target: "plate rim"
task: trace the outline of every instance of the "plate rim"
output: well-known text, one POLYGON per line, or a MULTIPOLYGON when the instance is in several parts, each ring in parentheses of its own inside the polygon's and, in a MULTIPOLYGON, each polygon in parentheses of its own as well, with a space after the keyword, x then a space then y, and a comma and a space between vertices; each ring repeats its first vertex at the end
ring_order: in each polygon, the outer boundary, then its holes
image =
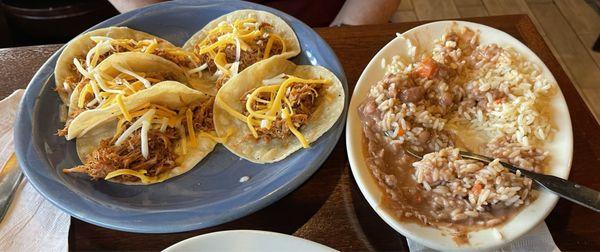
POLYGON ((320 243, 311 240, 296 236, 282 233, 264 230, 240 229, 235 229, 233 230, 226 230, 213 232, 194 236, 180 241, 171 245, 163 250, 163 252, 171 252, 182 251, 177 247, 182 246, 187 243, 192 243, 198 240, 210 238, 215 236, 230 235, 242 235, 257 234, 263 236, 277 237, 286 239, 291 240, 301 241, 305 243, 310 244, 315 247, 319 247, 323 251, 337 251, 330 247, 320 243))
MULTIPOLYGON (((420 237, 412 232, 410 225, 424 226, 414 223, 397 221, 394 217, 385 210, 380 207, 380 202, 371 194, 370 190, 366 184, 369 178, 363 178, 360 172, 361 169, 369 169, 361 164, 362 155, 354 156, 355 153, 362 152, 362 143, 356 141, 352 135, 357 129, 361 131, 361 140, 363 137, 360 125, 353 125, 352 120, 357 116, 355 111, 357 104, 363 101, 358 101, 358 85, 372 85, 365 82, 367 74, 367 70, 379 64, 375 59, 381 57, 385 48, 392 45, 399 38, 396 36, 380 49, 373 57, 361 74, 352 94, 350 105, 348 109, 348 116, 346 122, 346 133, 347 153, 352 173, 362 194, 365 198, 371 207, 384 222, 402 235, 428 247, 439 250, 472 250, 491 249, 500 247, 509 243, 525 234, 535 227, 547 217, 554 208, 558 200, 558 196, 541 189, 540 194, 547 194, 551 201, 545 208, 543 213, 539 214, 539 220, 533 222, 510 239, 503 239, 497 242, 493 242, 475 246, 468 245, 464 246, 455 245, 447 248, 447 244, 442 245, 430 239, 420 237)), ((486 25, 473 22, 458 20, 444 20, 440 21, 431 22, 417 26, 402 33, 400 35, 410 34, 422 29, 434 26, 442 25, 449 26, 455 23, 461 27, 466 26, 476 29, 482 27, 489 29, 501 35, 511 39, 514 43, 518 44, 525 49, 541 63, 541 67, 549 73, 548 75, 555 84, 558 91, 555 95, 557 99, 561 99, 565 106, 569 128, 564 130, 568 133, 568 143, 569 151, 568 166, 562 174, 557 174, 558 176, 567 179, 572 167, 573 151, 573 142, 572 123, 568 105, 560 87, 553 74, 542 60, 527 46, 520 41, 504 31, 486 25)), ((433 232, 443 232, 438 229, 431 227, 424 227, 433 232)), ((371 176, 368 170, 366 175, 371 176)), ((510 223, 513 220, 509 220, 506 224, 510 223)))
MULTIPOLYGON (((140 226, 118 222, 107 222, 108 218, 95 218, 93 214, 89 215, 84 211, 75 210, 68 204, 52 193, 44 190, 43 179, 36 176, 26 160, 31 158, 27 156, 28 148, 33 147, 33 136, 25 137, 34 131, 33 123, 35 107, 38 96, 49 80, 53 78, 56 60, 67 44, 62 46, 46 60, 42 66, 38 69, 26 88, 15 119, 13 136, 17 158, 24 174, 35 189, 47 200, 57 207, 71 216, 85 222, 105 228, 122 231, 141 233, 169 233, 182 232, 212 227, 238 219, 253 213, 274 203, 290 193, 309 179, 323 164, 329 157, 340 140, 345 124, 349 102, 349 91, 345 72, 336 54, 326 41, 310 27, 293 16, 267 6, 242 1, 228 2, 216 0, 205 0, 199 1, 186 0, 182 1, 171 1, 154 4, 115 16, 100 22, 82 33, 102 27, 120 25, 124 22, 133 19, 138 15, 164 7, 171 6, 209 7, 229 5, 234 6, 238 9, 254 9, 267 11, 290 20, 310 33, 315 40, 313 44, 319 44, 319 48, 334 56, 330 59, 326 59, 332 68, 339 70, 337 76, 342 83, 345 95, 344 108, 338 120, 325 134, 334 134, 334 140, 325 148, 320 156, 307 165, 308 169, 280 185, 275 189, 233 209, 229 209, 228 213, 212 219, 183 226, 140 226), (25 130, 21 125, 28 125, 29 130, 25 130)), ((76 193, 65 186, 61 185, 70 193, 76 193)), ((80 200, 85 201, 89 199, 76 195, 80 200)), ((38 160, 44 157, 36 156, 38 160)))

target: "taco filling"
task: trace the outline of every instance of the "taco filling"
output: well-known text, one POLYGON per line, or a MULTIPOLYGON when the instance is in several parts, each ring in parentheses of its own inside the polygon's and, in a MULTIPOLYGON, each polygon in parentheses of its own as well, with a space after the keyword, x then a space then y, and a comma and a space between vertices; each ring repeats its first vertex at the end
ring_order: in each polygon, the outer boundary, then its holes
POLYGON ((173 110, 159 105, 147 103, 132 111, 122 110, 122 114, 118 118, 117 128, 113 137, 109 137, 101 140, 99 146, 89 153, 84 159, 84 164, 73 168, 62 170, 66 173, 87 173, 93 180, 118 178, 120 181, 149 183, 160 182, 168 178, 171 170, 179 166, 190 148, 196 148, 199 144, 199 136, 215 137, 208 133, 214 131, 212 116, 212 106, 215 99, 211 98, 194 107, 184 107, 177 110, 173 110))
POLYGON ((328 85, 331 81, 322 79, 305 79, 283 74, 271 79, 263 80, 264 85, 250 90, 239 99, 245 106, 242 115, 232 109, 226 109, 231 113, 238 118, 246 123, 248 128, 255 139, 261 139, 267 142, 274 138, 284 139, 293 134, 301 143, 304 148, 309 148, 309 143, 300 131, 305 126, 318 104, 318 99, 324 95, 325 85, 328 85))
POLYGON ((194 46, 193 51, 200 59, 199 67, 195 70, 200 76, 205 69, 211 75, 219 89, 228 79, 249 66, 263 59, 286 52, 287 48, 285 40, 281 36, 274 32, 272 24, 258 21, 256 18, 245 18, 243 19, 237 19, 232 22, 222 22, 215 28, 207 32, 207 35, 201 42, 194 46))
POLYGON ((70 66, 74 75, 68 76, 63 81, 62 86, 58 85, 56 88, 57 92, 65 92, 68 98, 79 84, 95 79, 94 70, 103 60, 116 53, 131 52, 137 52, 156 55, 172 62, 185 69, 192 69, 197 68, 200 59, 193 54, 171 45, 161 39, 145 39, 141 40, 127 39, 115 39, 103 36, 91 36, 92 43, 93 47, 84 55, 74 58, 70 66))

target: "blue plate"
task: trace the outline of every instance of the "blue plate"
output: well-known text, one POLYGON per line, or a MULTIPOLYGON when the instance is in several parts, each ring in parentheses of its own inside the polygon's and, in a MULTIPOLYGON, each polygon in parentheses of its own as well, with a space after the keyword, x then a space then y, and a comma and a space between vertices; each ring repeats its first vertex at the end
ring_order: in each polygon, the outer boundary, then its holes
MULTIPOLYGON (((102 181, 89 181, 86 177, 62 174, 61 170, 81 163, 75 152, 75 142, 54 135, 57 130, 63 126, 59 119, 59 98, 53 90, 54 82, 53 71, 60 49, 40 69, 29 84, 22 102, 15 127, 15 147, 20 164, 25 174, 34 187, 48 200, 74 217, 87 222, 107 228, 133 232, 154 233, 180 232, 213 226, 236 219, 256 211, 276 201, 292 191, 309 178, 325 160, 335 146, 342 132, 347 110, 347 99, 343 114, 334 126, 308 149, 298 151, 284 160, 273 164, 259 165, 248 162, 239 158, 220 146, 192 170, 180 176, 155 185, 145 186, 128 186, 102 181), (242 183, 238 181, 244 176, 250 176, 249 181, 242 183)), ((347 82, 341 65, 331 48, 310 28, 298 20, 282 12, 263 6, 245 2, 199 1, 179 1, 162 3, 119 15, 90 28, 94 29, 110 26, 126 26, 162 37, 180 46, 192 35, 212 19, 238 9, 253 9, 269 11, 283 18, 296 31, 303 52, 292 60, 298 64, 322 65, 332 71, 342 81, 346 97, 348 93, 347 82)))

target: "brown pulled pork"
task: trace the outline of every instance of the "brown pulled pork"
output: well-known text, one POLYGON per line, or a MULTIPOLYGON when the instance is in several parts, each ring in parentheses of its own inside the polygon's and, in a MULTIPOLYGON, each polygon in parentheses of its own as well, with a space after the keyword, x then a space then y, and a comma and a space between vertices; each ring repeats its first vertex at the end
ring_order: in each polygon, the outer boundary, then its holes
POLYGON ((198 131, 202 131, 209 132, 214 130, 213 117, 213 111, 214 97, 209 99, 193 110, 193 116, 192 118, 194 130, 198 131))
MULTIPOLYGON (((86 158, 86 164, 69 169, 64 169, 63 172, 67 173, 78 172, 88 174, 93 180, 102 179, 107 176, 110 172, 120 169, 143 170, 147 171, 146 175, 151 176, 156 176, 175 167, 175 159, 177 158, 174 152, 174 143, 179 137, 178 131, 174 128, 168 128, 164 133, 157 130, 150 130, 148 133, 148 139, 149 155, 147 159, 143 157, 141 151, 141 130, 137 130, 124 142, 119 146, 114 145, 115 140, 111 138, 102 140, 99 147, 89 154, 86 158)), ((126 181, 134 182, 140 180, 136 177, 127 175, 120 176, 126 181)))

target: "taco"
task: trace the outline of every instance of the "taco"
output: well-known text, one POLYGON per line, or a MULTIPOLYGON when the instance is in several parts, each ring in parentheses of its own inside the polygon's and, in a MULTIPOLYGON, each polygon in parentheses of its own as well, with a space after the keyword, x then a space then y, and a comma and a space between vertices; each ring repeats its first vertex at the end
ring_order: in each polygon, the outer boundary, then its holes
POLYGON ((287 60, 280 58, 272 58, 253 65, 234 77, 224 86, 219 91, 215 100, 214 121, 217 134, 222 135, 234 132, 224 143, 229 150, 241 157, 256 163, 269 163, 278 161, 283 159, 300 148, 306 148, 332 127, 343 111, 345 95, 341 82, 333 73, 323 67, 302 65, 298 66, 287 60))
POLYGON ((73 88, 73 92, 69 97, 67 118, 64 129, 58 131, 58 135, 63 136, 68 129, 71 120, 84 111, 99 108, 104 108, 115 103, 120 102, 135 93, 149 88, 153 85, 162 81, 171 80, 185 83, 187 80, 184 70, 172 62, 164 59, 155 55, 136 52, 125 52, 111 55, 94 68, 92 72, 83 72, 85 77, 73 88))
POLYGON ((216 92, 228 79, 255 63, 273 56, 288 58, 298 55, 301 51, 299 42, 292 28, 282 19, 275 15, 265 11, 249 10, 239 10, 224 15, 212 21, 195 34, 184 44, 183 49, 193 52, 200 60, 200 66, 190 72, 192 76, 200 80, 194 83, 198 89, 210 92, 216 92))
POLYGON ((64 104, 68 105, 69 98, 76 86, 87 78, 89 73, 93 73, 93 69, 110 56, 116 53, 131 52, 137 52, 156 55, 165 59, 173 62, 186 70, 197 68, 199 60, 194 54, 174 46, 170 42, 150 34, 125 27, 109 27, 95 30, 79 35, 68 43, 58 58, 55 69, 55 76, 56 90, 64 104))
POLYGON ((174 81, 164 81, 131 96, 120 105, 114 104, 102 109, 91 110, 84 112, 74 119, 69 130, 68 139, 76 138, 77 152, 84 165, 62 170, 66 173, 86 173, 93 179, 104 179, 119 183, 144 185, 157 183, 189 171, 213 149, 219 139, 214 136, 212 113, 214 98, 174 81))

